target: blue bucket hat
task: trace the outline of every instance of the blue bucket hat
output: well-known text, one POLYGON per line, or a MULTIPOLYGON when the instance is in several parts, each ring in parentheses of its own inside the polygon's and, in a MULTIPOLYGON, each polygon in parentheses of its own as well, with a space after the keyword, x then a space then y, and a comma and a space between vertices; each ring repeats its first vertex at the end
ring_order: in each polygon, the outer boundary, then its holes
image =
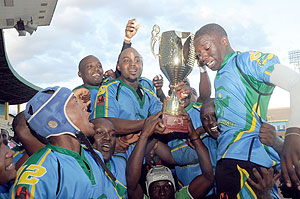
POLYGON ((73 95, 72 91, 68 88, 55 86, 57 87, 50 87, 41 90, 27 103, 25 111, 25 118, 32 130, 33 130, 39 135, 43 137, 47 138, 51 136, 58 136, 64 134, 68 134, 74 136, 80 129, 74 125, 68 117, 66 113, 66 105, 73 95))

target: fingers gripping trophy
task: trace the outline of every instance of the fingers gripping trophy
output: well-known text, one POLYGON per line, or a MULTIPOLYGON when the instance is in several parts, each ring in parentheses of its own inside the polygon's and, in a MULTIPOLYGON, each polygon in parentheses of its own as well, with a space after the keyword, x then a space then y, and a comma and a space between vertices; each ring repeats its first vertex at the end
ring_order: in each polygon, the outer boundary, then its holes
POLYGON ((169 81, 171 85, 174 85, 170 98, 167 100, 163 116, 163 121, 167 129, 178 132, 187 132, 187 120, 184 120, 180 112, 181 109, 178 94, 176 91, 176 87, 180 81, 181 81, 189 75, 193 69, 195 61, 195 51, 193 43, 194 39, 194 35, 189 32, 169 31, 163 32, 159 37, 160 28, 157 24, 153 26, 151 41, 150 42, 152 52, 155 57, 159 57, 159 64, 161 70, 169 81), (159 42, 159 52, 160 53, 156 54, 154 49, 157 42, 159 42))

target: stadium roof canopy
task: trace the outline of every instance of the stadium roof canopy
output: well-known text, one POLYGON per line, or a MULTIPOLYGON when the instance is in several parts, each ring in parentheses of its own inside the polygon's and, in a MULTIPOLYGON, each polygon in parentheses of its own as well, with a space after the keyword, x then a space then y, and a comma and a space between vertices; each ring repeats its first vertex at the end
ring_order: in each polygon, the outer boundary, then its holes
POLYGON ((21 35, 23 27, 23 31, 31 34, 35 31, 38 26, 45 26, 50 25, 56 6, 58 0, 0 0, 0 103, 3 104, 7 102, 11 105, 17 104, 21 104, 27 102, 40 88, 34 85, 27 81, 18 74, 13 68, 9 61, 6 53, 5 46, 4 37, 2 29, 15 28, 19 33, 21 35), (17 26, 18 21, 22 22, 21 26, 17 26))
POLYGON ((50 25, 54 12, 55 8, 56 8, 57 0, 0 0, 0 29, 14 28, 14 27, 20 19, 24 21, 25 26, 27 22, 31 22, 36 25, 41 26, 46 26, 50 25))

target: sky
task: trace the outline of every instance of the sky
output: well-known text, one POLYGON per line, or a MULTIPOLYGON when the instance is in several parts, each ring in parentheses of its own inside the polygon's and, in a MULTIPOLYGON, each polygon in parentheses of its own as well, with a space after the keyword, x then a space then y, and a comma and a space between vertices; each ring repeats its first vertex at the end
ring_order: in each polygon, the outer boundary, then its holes
MULTIPOLYGON (((294 0, 285 1, 273 0, 250 0, 246 1, 232 0, 222 1, 212 0, 208 1, 198 0, 153 0, 149 1, 137 0, 126 1, 122 0, 59 0, 51 22, 50 26, 38 27, 37 31, 24 37, 19 37, 17 31, 13 29, 5 30, 6 49, 10 62, 16 71, 25 79, 42 88, 59 85, 72 89, 83 82, 77 75, 79 60, 88 55, 95 55, 102 63, 104 70, 115 69, 116 61, 121 49, 125 34, 125 28, 128 20, 135 18, 141 26, 138 32, 132 40, 132 46, 138 50, 143 57, 144 65, 142 76, 152 80, 155 75, 162 74, 158 61, 151 53, 150 42, 152 28, 154 24, 159 25, 161 32, 172 30, 195 32, 204 25, 210 23, 220 24, 226 30, 233 49, 240 51, 257 50, 277 54, 282 64, 288 65, 288 51, 300 49, 300 28, 299 24, 300 12, 300 1, 294 0)), ((277 87, 271 98, 269 108, 289 107, 289 93, 277 87)), ((198 85, 200 80, 199 69, 196 65, 189 77, 192 86, 198 90, 198 85)), ((212 86, 215 72, 208 71, 212 86)), ((167 91, 168 81, 164 77, 164 90, 167 91)), ((25 109, 23 104, 20 109, 25 109)), ((13 106, 11 112, 15 111, 13 106)))

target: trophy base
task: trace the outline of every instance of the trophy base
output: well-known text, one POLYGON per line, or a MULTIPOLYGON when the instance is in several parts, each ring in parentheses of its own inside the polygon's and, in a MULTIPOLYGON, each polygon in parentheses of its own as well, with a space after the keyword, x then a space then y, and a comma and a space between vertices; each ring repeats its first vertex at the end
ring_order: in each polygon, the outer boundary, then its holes
POLYGON ((166 127, 166 130, 173 131, 173 132, 177 132, 188 133, 187 122, 187 120, 183 119, 183 117, 179 115, 180 116, 176 115, 163 114, 162 117, 163 122, 166 127))

